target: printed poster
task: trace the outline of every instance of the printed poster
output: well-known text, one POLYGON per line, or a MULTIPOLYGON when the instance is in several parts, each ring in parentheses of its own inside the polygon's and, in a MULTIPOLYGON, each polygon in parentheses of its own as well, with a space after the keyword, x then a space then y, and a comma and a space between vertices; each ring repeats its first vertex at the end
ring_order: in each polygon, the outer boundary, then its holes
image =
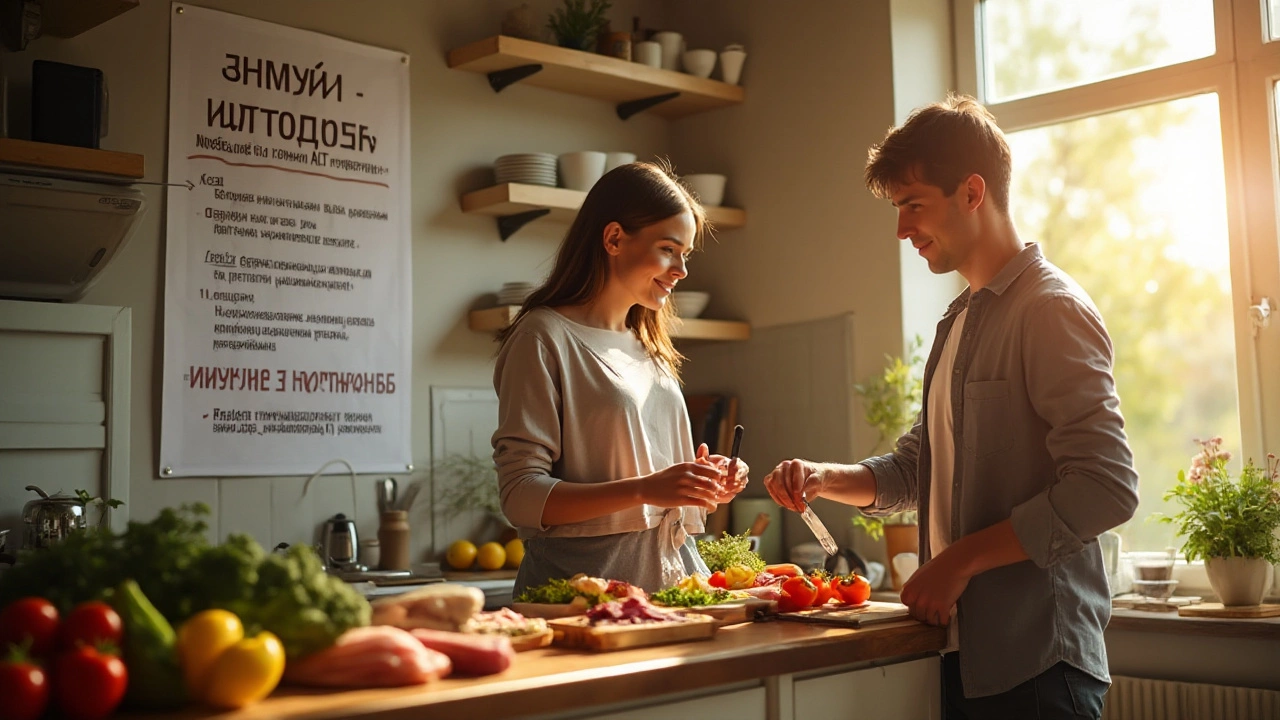
POLYGON ((410 461, 410 374, 409 67, 407 54, 189 5, 172 5, 163 382, 160 476, 310 475, 329 459, 343 458, 359 472, 403 472, 410 461))

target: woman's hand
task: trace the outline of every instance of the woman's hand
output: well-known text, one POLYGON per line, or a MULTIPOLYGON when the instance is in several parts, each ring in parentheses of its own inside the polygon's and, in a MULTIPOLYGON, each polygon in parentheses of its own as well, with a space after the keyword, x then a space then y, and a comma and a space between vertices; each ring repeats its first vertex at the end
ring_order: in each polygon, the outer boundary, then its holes
POLYGON ((641 498, 645 504, 667 508, 689 506, 715 511, 716 499, 720 491, 720 470, 700 462, 686 462, 676 464, 660 471, 641 478, 641 498))
POLYGON ((784 461, 765 477, 764 484, 771 497, 782 507, 797 512, 804 512, 806 501, 819 497, 826 486, 826 472, 823 466, 806 460, 794 459, 784 461))
POLYGON ((733 459, 717 454, 710 454, 708 446, 704 443, 699 445, 696 454, 697 462, 716 468, 719 474, 720 488, 715 500, 716 504, 722 504, 730 501, 745 488, 748 482, 749 466, 739 459, 733 459))

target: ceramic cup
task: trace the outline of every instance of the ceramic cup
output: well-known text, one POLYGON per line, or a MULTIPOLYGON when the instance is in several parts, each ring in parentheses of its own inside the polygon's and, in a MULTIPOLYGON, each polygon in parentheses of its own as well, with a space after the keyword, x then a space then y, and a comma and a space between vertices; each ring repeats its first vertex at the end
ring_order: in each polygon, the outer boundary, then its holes
POLYGON ((654 33, 652 40, 657 42, 661 49, 661 68, 671 70, 680 70, 680 57, 684 50, 685 44, 683 36, 679 33, 668 31, 654 33))
POLYGON ((606 157, 605 152, 589 151, 567 153, 559 156, 559 164, 560 174, 564 187, 572 190, 587 191, 600 179, 604 172, 606 157))
POLYGON ((608 152, 606 155, 603 172, 606 173, 620 166, 632 163, 636 161, 636 154, 627 152, 608 152))
POLYGON ((742 68, 746 58, 746 52, 740 49, 726 49, 719 54, 721 71, 721 75, 724 82, 735 85, 739 83, 742 68))
POLYGON ((714 68, 716 61, 716 54, 713 50, 705 49, 695 49, 684 52, 682 56, 682 61, 685 72, 699 78, 709 78, 714 68))
POLYGON ((662 66, 662 48, 657 42, 651 41, 643 41, 633 45, 632 51, 633 61, 650 67, 659 68, 662 66))

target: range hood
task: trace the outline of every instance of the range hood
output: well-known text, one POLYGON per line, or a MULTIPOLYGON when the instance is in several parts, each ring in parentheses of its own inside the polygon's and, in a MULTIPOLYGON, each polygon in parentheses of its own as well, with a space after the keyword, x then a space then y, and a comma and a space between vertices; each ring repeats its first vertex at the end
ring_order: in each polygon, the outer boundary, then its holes
POLYGON ((143 194, 131 186, 0 172, 0 297, 72 302, 82 297, 131 236, 146 207, 143 194))

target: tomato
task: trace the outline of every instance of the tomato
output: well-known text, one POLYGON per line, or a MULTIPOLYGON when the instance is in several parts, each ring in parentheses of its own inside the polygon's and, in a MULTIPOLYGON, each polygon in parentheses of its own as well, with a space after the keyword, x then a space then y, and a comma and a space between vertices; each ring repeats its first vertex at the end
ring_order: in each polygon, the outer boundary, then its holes
POLYGON ((97 648, 82 646, 59 654, 54 663, 54 701, 65 720, 100 720, 111 714, 123 699, 127 683, 127 673, 124 663, 116 656, 102 653, 97 648))
POLYGON ((721 571, 714 571, 708 579, 708 584, 713 587, 720 588, 726 588, 727 584, 725 572, 721 571))
POLYGON ((106 644, 119 649, 123 635, 123 624, 121 618, 112 607, 102 601, 88 601, 76 606, 63 621, 59 629, 58 640, 60 649, 73 649, 82 645, 93 647, 97 647, 106 644))
POLYGON ((804 574, 802 569, 797 565, 793 563, 779 563, 781 564, 766 565, 765 572, 778 576, 787 576, 791 577, 800 576, 804 574))
POLYGON ((0 698, 4 698, 4 702, 0 704, 0 720, 35 720, 43 714, 48 702, 49 689, 46 675, 40 667, 29 661, 21 651, 17 651, 8 660, 0 661, 0 698))
POLYGON ((840 596, 845 603, 853 605, 862 604, 869 599, 871 589, 868 578, 852 573, 834 581, 840 596))
POLYGON ((840 603, 841 599, 837 587, 838 579, 832 576, 825 576, 821 574, 816 574, 808 576, 818 590, 817 594, 812 605, 819 607, 826 604, 833 599, 840 603))
MULTIPOLYGON (((811 606, 816 598, 819 590, 807 576, 799 575, 788 579, 782 586, 784 597, 789 599, 785 605, 794 606, 798 609, 803 609, 811 606)), ((780 599, 780 611, 789 612, 794 610, 782 610, 784 604, 780 599)))
POLYGON ((59 616, 56 608, 47 600, 37 597, 27 597, 13 602, 0 611, 0 653, 9 645, 27 646, 30 654, 36 657, 44 656, 54 648, 57 635, 59 616))

